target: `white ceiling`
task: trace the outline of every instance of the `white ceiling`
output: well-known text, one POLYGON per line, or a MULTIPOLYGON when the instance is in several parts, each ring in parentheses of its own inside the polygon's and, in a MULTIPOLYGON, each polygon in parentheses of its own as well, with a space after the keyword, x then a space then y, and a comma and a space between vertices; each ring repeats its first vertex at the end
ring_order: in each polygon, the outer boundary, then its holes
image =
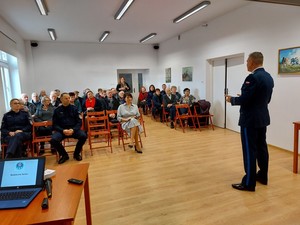
POLYGON ((87 42, 96 43, 103 32, 107 30, 111 33, 104 43, 139 43, 140 39, 153 32, 157 33, 157 36, 145 43, 148 44, 160 43, 203 24, 208 23, 214 19, 241 7, 247 4, 257 4, 242 0, 211 0, 211 5, 178 24, 173 24, 173 19, 201 2, 203 0, 135 0, 133 4, 126 13, 121 20, 115 20, 113 17, 124 0, 46 0, 49 11, 48 16, 41 16, 34 0, 0 0, 0 16, 10 24, 21 36, 24 40, 51 41, 47 31, 48 28, 55 28, 58 37, 57 41, 70 42, 87 42))

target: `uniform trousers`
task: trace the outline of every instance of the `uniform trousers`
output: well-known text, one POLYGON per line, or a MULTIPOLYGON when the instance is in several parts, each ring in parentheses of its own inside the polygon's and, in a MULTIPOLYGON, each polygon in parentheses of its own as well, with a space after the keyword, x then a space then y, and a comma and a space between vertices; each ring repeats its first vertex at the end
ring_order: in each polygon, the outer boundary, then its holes
POLYGON ((241 137, 243 154, 244 168, 246 174, 245 175, 242 180, 242 184, 247 187, 256 187, 256 179, 257 173, 260 177, 260 179, 267 181, 268 179, 268 168, 269 158, 268 149, 266 141, 266 131, 267 131, 266 127, 259 128, 245 127, 241 127, 241 137), (256 160, 259 168, 258 174, 256 171, 256 160))
POLYGON ((6 143, 8 144, 6 152, 6 156, 9 157, 14 157, 19 158, 17 157, 22 157, 23 149, 23 143, 27 141, 31 140, 31 133, 29 132, 20 132, 18 133, 17 133, 13 136, 6 136, 4 139, 4 143, 6 143))
POLYGON ((74 131, 73 135, 69 136, 67 136, 62 133, 58 132, 54 132, 51 137, 51 141, 50 142, 53 147, 57 150, 60 156, 66 156, 68 155, 63 145, 62 146, 62 141, 66 138, 73 138, 78 139, 78 141, 75 148, 74 155, 79 155, 85 142, 87 138, 87 137, 86 133, 82 130, 76 130, 78 131, 74 131))

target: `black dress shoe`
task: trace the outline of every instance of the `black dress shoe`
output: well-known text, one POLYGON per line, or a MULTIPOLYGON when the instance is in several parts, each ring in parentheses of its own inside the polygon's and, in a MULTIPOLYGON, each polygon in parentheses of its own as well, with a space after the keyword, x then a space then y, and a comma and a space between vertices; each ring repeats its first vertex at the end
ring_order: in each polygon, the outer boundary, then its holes
POLYGON ((239 183, 237 184, 232 184, 232 187, 235 189, 245 191, 249 191, 254 192, 255 191, 255 187, 249 187, 242 185, 244 184, 239 183))
POLYGON ((262 177, 257 176, 256 179, 256 181, 264 185, 267 185, 268 181, 264 179, 260 178, 262 177))
POLYGON ((174 123, 172 121, 170 125, 171 129, 175 128, 174 127, 174 123))
POLYGON ((75 160, 80 161, 82 160, 82 156, 79 154, 77 155, 75 155, 73 156, 75 160))
POLYGON ((135 151, 140 154, 144 153, 141 151, 143 150, 138 150, 135 145, 135 151))
POLYGON ((69 157, 70 156, 67 155, 63 156, 59 159, 58 164, 61 164, 67 161, 68 159, 69 161, 69 157))

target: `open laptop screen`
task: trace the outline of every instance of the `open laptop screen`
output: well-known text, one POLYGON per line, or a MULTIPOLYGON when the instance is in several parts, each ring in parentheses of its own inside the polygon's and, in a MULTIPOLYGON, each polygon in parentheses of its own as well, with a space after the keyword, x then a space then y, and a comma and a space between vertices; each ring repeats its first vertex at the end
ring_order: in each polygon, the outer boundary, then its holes
POLYGON ((43 156, 38 158, 32 158, 10 159, 0 161, 0 185, 1 189, 18 188, 38 187, 43 185, 43 177, 45 160, 43 156))

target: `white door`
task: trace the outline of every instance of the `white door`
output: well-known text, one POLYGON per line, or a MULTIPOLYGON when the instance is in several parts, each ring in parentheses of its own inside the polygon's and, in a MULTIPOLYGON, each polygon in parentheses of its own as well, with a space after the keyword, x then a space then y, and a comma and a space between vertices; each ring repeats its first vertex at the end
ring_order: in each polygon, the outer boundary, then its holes
POLYGON ((137 104, 138 97, 140 88, 143 84, 143 73, 141 72, 137 72, 136 70, 132 70, 132 71, 121 72, 119 73, 118 71, 118 81, 120 77, 124 77, 126 82, 130 87, 131 88, 130 93, 132 94, 133 98, 133 103, 136 104, 137 104))
POLYGON ((226 83, 227 85, 227 90, 229 95, 236 96, 241 93, 240 89, 246 76, 247 76, 247 72, 245 71, 244 56, 235 56, 227 59, 227 69, 226 66, 226 60, 225 58, 213 60, 212 65, 212 109, 211 111, 214 115, 214 124, 219 127, 228 129, 239 132, 240 130, 238 125, 239 113, 239 106, 231 106, 231 104, 225 102, 225 96, 226 83), (227 77, 225 76, 227 71, 227 77))
POLYGON ((210 112, 214 115, 214 125, 223 128, 225 127, 225 105, 224 98, 225 78, 225 63, 224 59, 217 59, 219 60, 214 60, 212 63, 213 68, 212 69, 212 86, 213 84, 212 91, 212 103, 210 112))
MULTIPOLYGON (((246 67, 244 63, 244 57, 238 57, 236 58, 228 59, 227 64, 227 82, 228 94, 232 96, 236 96, 241 93, 241 87, 245 79, 248 74, 246 70, 246 67)), ((227 107, 226 108, 226 128, 234 131, 239 132, 240 131, 240 127, 238 125, 239 115, 239 111, 240 107, 238 106, 232 106, 228 103, 227 107)))

